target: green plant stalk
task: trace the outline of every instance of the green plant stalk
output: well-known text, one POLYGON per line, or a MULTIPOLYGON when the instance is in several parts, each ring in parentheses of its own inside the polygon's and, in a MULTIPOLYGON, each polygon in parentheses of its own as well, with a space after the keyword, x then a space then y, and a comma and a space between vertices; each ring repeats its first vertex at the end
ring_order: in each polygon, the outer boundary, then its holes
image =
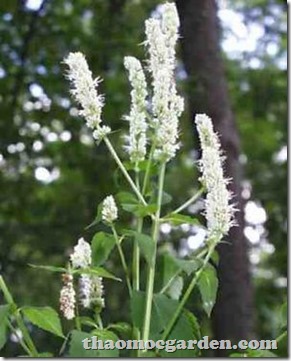
POLYGON ((104 137, 104 141, 108 149, 115 160, 120 169, 124 175, 126 179, 130 185, 132 189, 135 193, 138 198, 142 204, 146 206, 147 204, 144 198, 141 193, 136 186, 130 176, 120 159, 114 149, 110 141, 107 137, 104 137))
POLYGON ((98 325, 101 330, 103 329, 103 324, 100 314, 96 312, 95 316, 96 320, 96 321, 98 325))
MULTIPOLYGON (((132 271, 133 277, 132 281, 133 285, 133 289, 137 291, 140 289, 140 251, 139 246, 137 241, 134 241, 133 246, 133 254, 132 271)), ((137 222, 137 232, 140 233, 142 232, 143 224, 143 219, 142 217, 138 217, 137 222)), ((138 170, 137 165, 136 166, 136 171, 135 169, 136 178, 135 176, 136 182, 137 189, 140 190, 140 186, 138 170)))
POLYGON ((79 315, 79 308, 77 303, 76 305, 76 316, 78 317, 75 317, 75 321, 76 329, 79 331, 81 331, 81 325, 79 315))
POLYGON ((127 285, 130 297, 132 297, 132 289, 130 280, 129 275, 128 268, 125 259, 123 251, 120 245, 118 235, 115 228, 113 224, 112 223, 111 227, 116 243, 117 248, 119 253, 122 266, 125 274, 126 280, 127 285))
POLYGON ((156 141, 154 140, 151 147, 149 157, 147 164, 147 166, 143 182, 142 193, 143 194, 145 194, 146 191, 149 178, 150 170, 153 158, 153 155, 155 148, 156 141))
POLYGON ((195 275, 190 283, 179 304, 174 314, 166 327, 164 332, 162 336, 162 340, 166 340, 166 339, 169 335, 171 331, 181 312, 187 301, 199 279, 203 271, 208 263, 215 248, 216 244, 214 242, 209 245, 209 249, 207 254, 200 269, 195 273, 195 275))
MULTIPOLYGON (((133 261, 132 265, 133 275, 133 289, 137 291, 139 291, 140 287, 140 250, 138 244, 139 243, 135 240, 134 239, 133 250, 133 261)), ((142 232, 143 223, 143 219, 141 218, 139 218, 137 222, 137 232, 140 233, 142 232)))
POLYGON ((152 235, 155 247, 154 252, 152 263, 148 267, 147 283, 146 296, 146 303, 144 323, 143 330, 143 338, 144 342, 148 340, 149 336, 150 327, 151 321, 151 314, 153 297, 155 274, 155 270, 156 258, 157 246, 159 231, 159 225, 161 209, 162 198, 164 182, 166 165, 167 164, 163 163, 160 170, 158 188, 157 209, 154 220, 153 227, 153 231, 152 235))
POLYGON ((6 285, 2 276, 0 276, 0 289, 2 289, 2 291, 7 302, 10 306, 14 312, 15 319, 20 330, 22 332, 23 338, 26 344, 29 349, 29 355, 33 357, 38 357, 38 353, 36 348, 32 340, 23 320, 19 310, 18 311, 17 306, 14 301, 11 294, 8 289, 6 285))
POLYGON ((176 213, 175 214, 180 212, 189 206, 197 200, 204 191, 204 188, 201 188, 200 190, 184 203, 179 207, 172 212, 172 213, 176 213))

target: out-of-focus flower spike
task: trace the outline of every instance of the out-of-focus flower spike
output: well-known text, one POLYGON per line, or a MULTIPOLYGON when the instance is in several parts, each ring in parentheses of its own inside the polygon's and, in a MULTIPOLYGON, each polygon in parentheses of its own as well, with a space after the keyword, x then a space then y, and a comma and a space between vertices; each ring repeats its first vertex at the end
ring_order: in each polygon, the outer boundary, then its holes
POLYGON ((233 215, 234 217, 234 210, 233 205, 230 204, 231 194, 227 189, 228 179, 224 178, 223 169, 223 158, 221 154, 220 142, 217 135, 214 131, 211 119, 206 114, 197 114, 195 120, 200 140, 202 152, 202 157, 200 161, 200 167, 202 174, 201 180, 206 189, 207 193, 205 202, 207 225, 209 233, 209 238, 219 241, 229 230, 234 224, 233 215))
POLYGON ((146 80, 140 61, 136 58, 128 56, 124 58, 124 65, 129 73, 129 80, 132 86, 131 97, 131 107, 130 114, 125 119, 129 121, 129 131, 128 144, 126 147, 129 153, 132 162, 138 162, 145 159, 146 151, 146 133, 147 129, 146 116, 146 105, 147 89, 146 80))
POLYGON ((73 285, 73 276, 70 274, 64 274, 63 277, 63 282, 64 284, 61 290, 60 295, 60 309, 63 314, 65 318, 69 320, 74 318, 75 316, 75 309, 76 297, 75 299, 76 294, 73 285))
POLYGON ((85 268, 91 265, 92 260, 91 257, 91 253, 92 253, 90 244, 83 239, 85 238, 81 238, 78 240, 78 244, 74 247, 74 251, 70 256, 71 263, 73 268, 85 268))
POLYGON ((102 109, 104 105, 104 100, 102 96, 98 95, 97 88, 100 79, 93 79, 92 74, 88 66, 85 56, 79 52, 71 53, 64 59, 64 63, 68 65, 69 69, 67 73, 67 77, 70 81, 72 85, 71 92, 76 101, 80 104, 82 108, 78 113, 85 118, 87 126, 92 129, 94 138, 99 141, 103 139, 111 130, 108 126, 101 126, 102 121, 101 119, 102 109))
POLYGON ((184 109, 184 103, 182 98, 177 94, 174 77, 175 59, 175 48, 178 37, 179 18, 177 12, 175 4, 169 3, 165 3, 161 11, 161 19, 150 19, 145 22, 146 31, 145 29, 147 39, 145 43, 148 49, 149 55, 149 70, 152 75, 153 90, 152 105, 152 109, 154 120, 151 125, 156 130, 156 149, 154 155, 155 159, 166 162, 175 156, 176 152, 179 148, 178 137, 178 120, 184 109))
POLYGON ((107 223, 113 223, 118 217, 118 210, 113 196, 111 195, 105 198, 103 202, 102 215, 102 220, 107 223))

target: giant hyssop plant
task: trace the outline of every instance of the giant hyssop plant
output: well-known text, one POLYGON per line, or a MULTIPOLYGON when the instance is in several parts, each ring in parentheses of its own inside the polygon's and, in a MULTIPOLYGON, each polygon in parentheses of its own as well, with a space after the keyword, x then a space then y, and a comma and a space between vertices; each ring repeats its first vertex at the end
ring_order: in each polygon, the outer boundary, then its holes
MULTIPOLYGON (((111 128, 103 124, 102 117, 103 97, 97 93, 99 78, 93 78, 83 53, 70 53, 63 62, 67 65, 67 77, 71 84, 71 94, 80 106, 79 114, 84 118, 97 144, 104 142, 128 184, 127 189, 107 196, 99 207, 94 226, 101 222, 107 226, 107 232, 97 232, 91 242, 80 238, 65 267, 35 266, 42 269, 62 273, 63 286, 60 293, 60 310, 64 318, 70 320, 71 330, 64 336, 58 312, 49 307, 20 307, 16 305, 2 277, 0 277, 0 286, 6 301, 5 305, 0 306, 0 346, 4 346, 8 330, 19 336, 19 342, 28 356, 53 356, 116 357, 119 351, 110 347, 110 342, 120 339, 153 340, 166 340, 170 339, 187 340, 200 338, 199 325, 194 315, 184 307, 195 286, 200 290, 203 308, 209 316, 215 302, 218 283, 215 269, 209 262, 217 245, 233 224, 233 208, 230 204, 231 195, 227 189, 228 180, 224 178, 222 165, 223 161, 218 137, 213 130, 211 119, 204 114, 196 114, 195 121, 200 140, 202 155, 199 165, 201 173, 201 189, 181 206, 167 213, 163 209, 170 197, 164 192, 165 173, 168 164, 175 156, 179 148, 179 118, 183 112, 184 102, 176 89, 174 73, 175 67, 175 48, 178 37, 179 18, 174 3, 165 3, 159 18, 151 18, 145 22, 146 39, 144 43, 149 57, 144 66, 134 57, 125 57, 124 62, 132 89, 130 113, 125 117, 129 125, 129 132, 125 142, 128 158, 123 162, 110 141, 111 128), (207 222, 207 236, 203 246, 183 260, 170 252, 163 254, 162 280, 156 281, 157 267, 156 263, 161 224, 166 223, 176 226, 185 223, 198 225, 194 217, 183 214, 184 210, 198 199, 205 192, 205 215, 207 222), (123 282, 128 291, 131 308, 130 313, 131 323, 103 324, 102 319, 102 310, 106 305, 102 282, 102 278, 108 278, 115 282, 123 282), (64 339, 63 347, 53 355, 42 353, 34 343, 27 327, 27 321, 64 339), (115 247, 119 253, 123 274, 114 275, 103 268, 115 247), (109 344, 106 350, 84 350, 82 340, 93 335, 109 344), (126 229, 119 227, 119 216, 122 211, 131 212, 132 220, 126 229), (146 288, 141 287, 141 265, 146 265, 146 288), (123 252, 123 242, 132 242, 132 253, 123 252), (148 72, 152 87, 148 86, 144 70, 148 72), (151 232, 147 232, 149 223, 151 221, 151 232)), ((167 351, 155 349, 150 351, 134 350, 126 352, 130 356, 167 356, 167 351)), ((189 350, 181 343, 174 356, 197 356, 199 351, 189 350)))

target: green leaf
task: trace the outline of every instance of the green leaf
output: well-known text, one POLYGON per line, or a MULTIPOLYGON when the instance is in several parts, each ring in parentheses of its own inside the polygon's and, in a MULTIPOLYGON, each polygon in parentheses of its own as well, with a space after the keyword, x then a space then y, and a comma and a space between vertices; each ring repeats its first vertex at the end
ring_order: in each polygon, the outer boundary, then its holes
POLYGON ((104 263, 108 258, 115 245, 115 240, 113 235, 106 233, 103 232, 99 232, 95 234, 91 243, 92 249, 92 262, 94 266, 98 266, 104 263))
POLYGON ((148 215, 150 215, 156 212, 157 208, 157 205, 155 204, 149 204, 145 206, 146 205, 138 204, 121 204, 122 208, 126 211, 132 213, 137 216, 140 217, 144 217, 148 215))
POLYGON ((8 305, 0 305, 0 350, 3 348, 6 343, 7 339, 7 324, 8 318, 10 311, 10 306, 8 305))
POLYGON ((88 349, 90 350, 84 349, 82 341, 87 338, 91 338, 93 336, 89 333, 83 332, 81 331, 73 330, 70 334, 69 348, 68 355, 70 357, 86 358, 101 357, 100 354, 100 350, 88 349))
POLYGON ((202 261, 198 259, 192 260, 175 259, 176 264, 178 265, 180 269, 184 271, 188 276, 192 274, 195 271, 202 265, 202 261))
POLYGON ((219 254, 217 250, 214 250, 211 256, 211 260, 213 261, 216 266, 218 266, 219 262, 219 254))
POLYGON ((172 200, 172 196, 169 194, 165 192, 163 192, 162 195, 162 205, 169 204, 172 200))
POLYGON ((107 327, 108 330, 111 329, 115 330, 121 337, 123 339, 129 339, 132 334, 132 326, 129 324, 125 322, 120 322, 113 324, 109 324, 107 327))
POLYGON ((44 352, 42 353, 38 353, 38 358, 51 358, 55 356, 51 353, 49 352, 48 352, 44 352))
POLYGON ((156 212, 157 206, 156 204, 150 204, 146 205, 140 204, 139 200, 131 193, 125 192, 119 192, 116 197, 121 205, 122 209, 123 209, 128 212, 132 213, 139 217, 144 217, 148 215, 150 215, 156 212))
POLYGON ((196 219, 191 216, 181 214, 171 213, 162 219, 163 222, 167 222, 173 224, 171 225, 177 226, 183 224, 200 225, 200 222, 196 219))
POLYGON ((176 276, 170 284, 165 293, 172 299, 179 300, 180 297, 182 293, 183 287, 183 278, 180 276, 176 276))
POLYGON ((130 302, 131 312, 131 316, 133 324, 136 328, 142 329, 143 324, 144 320, 145 308, 145 292, 139 291, 133 291, 132 296, 130 302))
POLYGON ((119 192, 116 196, 117 201, 122 205, 123 204, 138 204, 139 202, 135 195, 133 193, 125 192, 119 192))
POLYGON ((21 308, 24 315, 30 322, 38 327, 54 334, 60 337, 64 338, 60 321, 59 317, 57 313, 53 308, 49 307, 30 307, 26 306, 21 308))
MULTIPOLYGON (((277 355, 272 352, 268 350, 256 350, 248 349, 244 351, 244 355, 246 355, 242 357, 244 357, 253 358, 264 358, 277 357, 277 355)), ((235 357, 232 353, 231 357, 235 357)), ((241 358, 242 356, 242 354, 241 353, 240 356, 241 358)), ((239 353, 235 353, 238 355, 239 355, 239 353)), ((236 357, 238 357, 237 355, 236 357)))
MULTIPOLYGON (((155 294, 153 298, 153 302, 152 321, 150 339, 156 340, 161 338, 161 334, 164 330, 168 323, 172 317, 180 302, 170 299, 164 295, 159 294, 155 294)), ((188 340, 194 339, 199 332, 196 327, 199 327, 197 323, 194 330, 193 321, 189 320, 189 317, 186 316, 184 310, 183 310, 175 325, 170 333, 168 337, 169 340, 177 339, 178 340, 185 340, 186 344, 188 340)), ((166 350, 162 350, 159 354, 163 357, 192 357, 198 354, 198 349, 190 350, 192 349, 178 349, 173 352, 167 352, 166 350)))
POLYGON ((81 324, 96 328, 98 328, 97 324, 89 317, 81 316, 77 317, 76 318, 81 324))
MULTIPOLYGON (((109 330, 105 329, 102 330, 98 329, 99 330, 94 330, 92 333, 93 336, 97 336, 98 340, 102 340, 104 343, 104 349, 105 347, 105 343, 107 343, 111 341, 109 340, 112 340, 114 344, 118 339, 118 336, 113 332, 109 330)), ((100 354, 99 358, 100 357, 113 357, 111 358, 119 357, 119 350, 116 348, 112 349, 109 349, 99 350, 100 354)))
POLYGON ((184 309, 183 312, 184 314, 187 318, 190 323, 192 328, 193 338, 193 339, 200 340, 201 338, 201 336, 200 327, 197 319, 193 313, 186 309, 184 309))
POLYGON ((46 265, 39 265, 29 264, 30 267, 39 269, 52 272, 65 273, 67 272, 67 269, 62 267, 57 267, 46 265))
POLYGON ((287 302, 286 302, 281 306, 280 315, 280 322, 281 320, 280 324, 281 328, 286 327, 287 325, 288 313, 288 309, 287 302))
POLYGON ((161 261, 159 265, 162 269, 161 277, 162 283, 158 286, 162 289, 169 286, 169 285, 182 271, 189 275, 193 272, 198 269, 201 264, 201 261, 197 259, 193 260, 185 260, 176 258, 169 253, 165 253, 161 258, 161 261))
POLYGON ((102 202, 98 205, 97 210, 96 216, 94 220, 94 221, 84 228, 86 229, 86 230, 96 225, 101 222, 102 218, 102 212, 103 206, 103 202, 102 202))
POLYGON ((149 236, 145 234, 141 234, 137 232, 135 232, 135 241, 137 241, 140 248, 141 253, 144 257, 149 265, 151 265, 153 261, 153 257, 155 250, 155 245, 153 239, 149 236))
POLYGON ((208 265, 203 271, 198 281, 198 285, 201 295, 203 304, 203 308, 209 317, 210 317, 211 312, 215 303, 218 285, 218 280, 216 274, 216 270, 210 265, 208 265))
POLYGON ((9 316, 10 311, 10 307, 7 303, 6 305, 0 305, 0 324, 4 323, 8 316, 9 316))
POLYGON ((71 272, 74 274, 87 274, 99 276, 99 277, 112 279, 118 281, 122 281, 120 280, 122 279, 118 278, 105 269, 101 267, 90 267, 92 268, 78 269, 71 272))

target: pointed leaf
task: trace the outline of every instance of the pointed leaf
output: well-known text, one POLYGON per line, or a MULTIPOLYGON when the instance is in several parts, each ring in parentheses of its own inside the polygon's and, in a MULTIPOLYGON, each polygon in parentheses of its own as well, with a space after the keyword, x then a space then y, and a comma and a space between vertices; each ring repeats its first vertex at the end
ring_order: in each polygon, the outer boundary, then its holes
POLYGON ((53 308, 49 307, 30 307, 26 306, 21 309, 24 315, 30 322, 38 327, 54 334, 60 337, 64 337, 59 317, 57 313, 53 308))
POLYGON ((115 240, 113 235, 107 233, 101 232, 99 232, 95 234, 91 243, 92 247, 92 261, 94 266, 98 266, 104 263, 108 258, 115 245, 115 240))
POLYGON ((144 320, 145 308, 145 292, 139 291, 133 291, 132 296, 130 301, 131 311, 131 316, 133 324, 136 328, 141 329, 142 329, 143 324, 144 320))
POLYGON ((215 303, 218 285, 218 280, 216 274, 216 270, 210 265, 208 265, 203 271, 198 281, 198 286, 201 294, 203 305, 203 307, 208 316, 210 317, 211 312, 215 303))
POLYGON ((125 322, 119 322, 115 324, 109 324, 107 327, 108 331, 110 329, 112 329, 117 332, 121 337, 122 335, 122 339, 128 339, 131 337, 132 333, 132 326, 129 324, 125 322))
POLYGON ((287 302, 285 302, 282 306, 280 311, 281 321, 280 319, 281 323, 280 324, 282 328, 286 326, 287 326, 288 315, 288 311, 287 302))
POLYGON ((99 276, 99 277, 112 279, 118 281, 122 281, 120 280, 122 279, 118 278, 111 273, 105 269, 101 267, 92 267, 90 268, 82 269, 78 269, 71 272, 74 274, 89 274, 99 276))
POLYGON ((162 219, 163 222, 168 222, 176 226, 183 224, 200 225, 200 222, 196 219, 191 216, 180 214, 174 213, 172 213, 162 219))
POLYGON ((166 294, 172 299, 179 300, 180 297, 182 293, 183 287, 183 278, 180 276, 178 276, 174 278, 167 289, 166 294))
POLYGON ((10 306, 8 305, 0 305, 0 350, 5 346, 7 339, 7 324, 10 308, 10 306))
POLYGON ((141 234, 137 232, 135 232, 135 241, 137 241, 140 248, 142 254, 145 258, 148 264, 151 265, 153 261, 153 257, 155 250, 155 245, 153 239, 149 236, 145 234, 141 234))
POLYGON ((93 336, 89 333, 84 332, 80 331, 74 330, 70 333, 70 337, 68 355, 70 357, 87 358, 100 357, 100 350, 90 349, 85 349, 82 342, 84 339, 89 338, 89 339, 93 336))
POLYGON ((62 267, 57 267, 46 265, 39 265, 29 264, 30 267, 39 269, 52 272, 65 273, 67 272, 67 269, 62 267))

